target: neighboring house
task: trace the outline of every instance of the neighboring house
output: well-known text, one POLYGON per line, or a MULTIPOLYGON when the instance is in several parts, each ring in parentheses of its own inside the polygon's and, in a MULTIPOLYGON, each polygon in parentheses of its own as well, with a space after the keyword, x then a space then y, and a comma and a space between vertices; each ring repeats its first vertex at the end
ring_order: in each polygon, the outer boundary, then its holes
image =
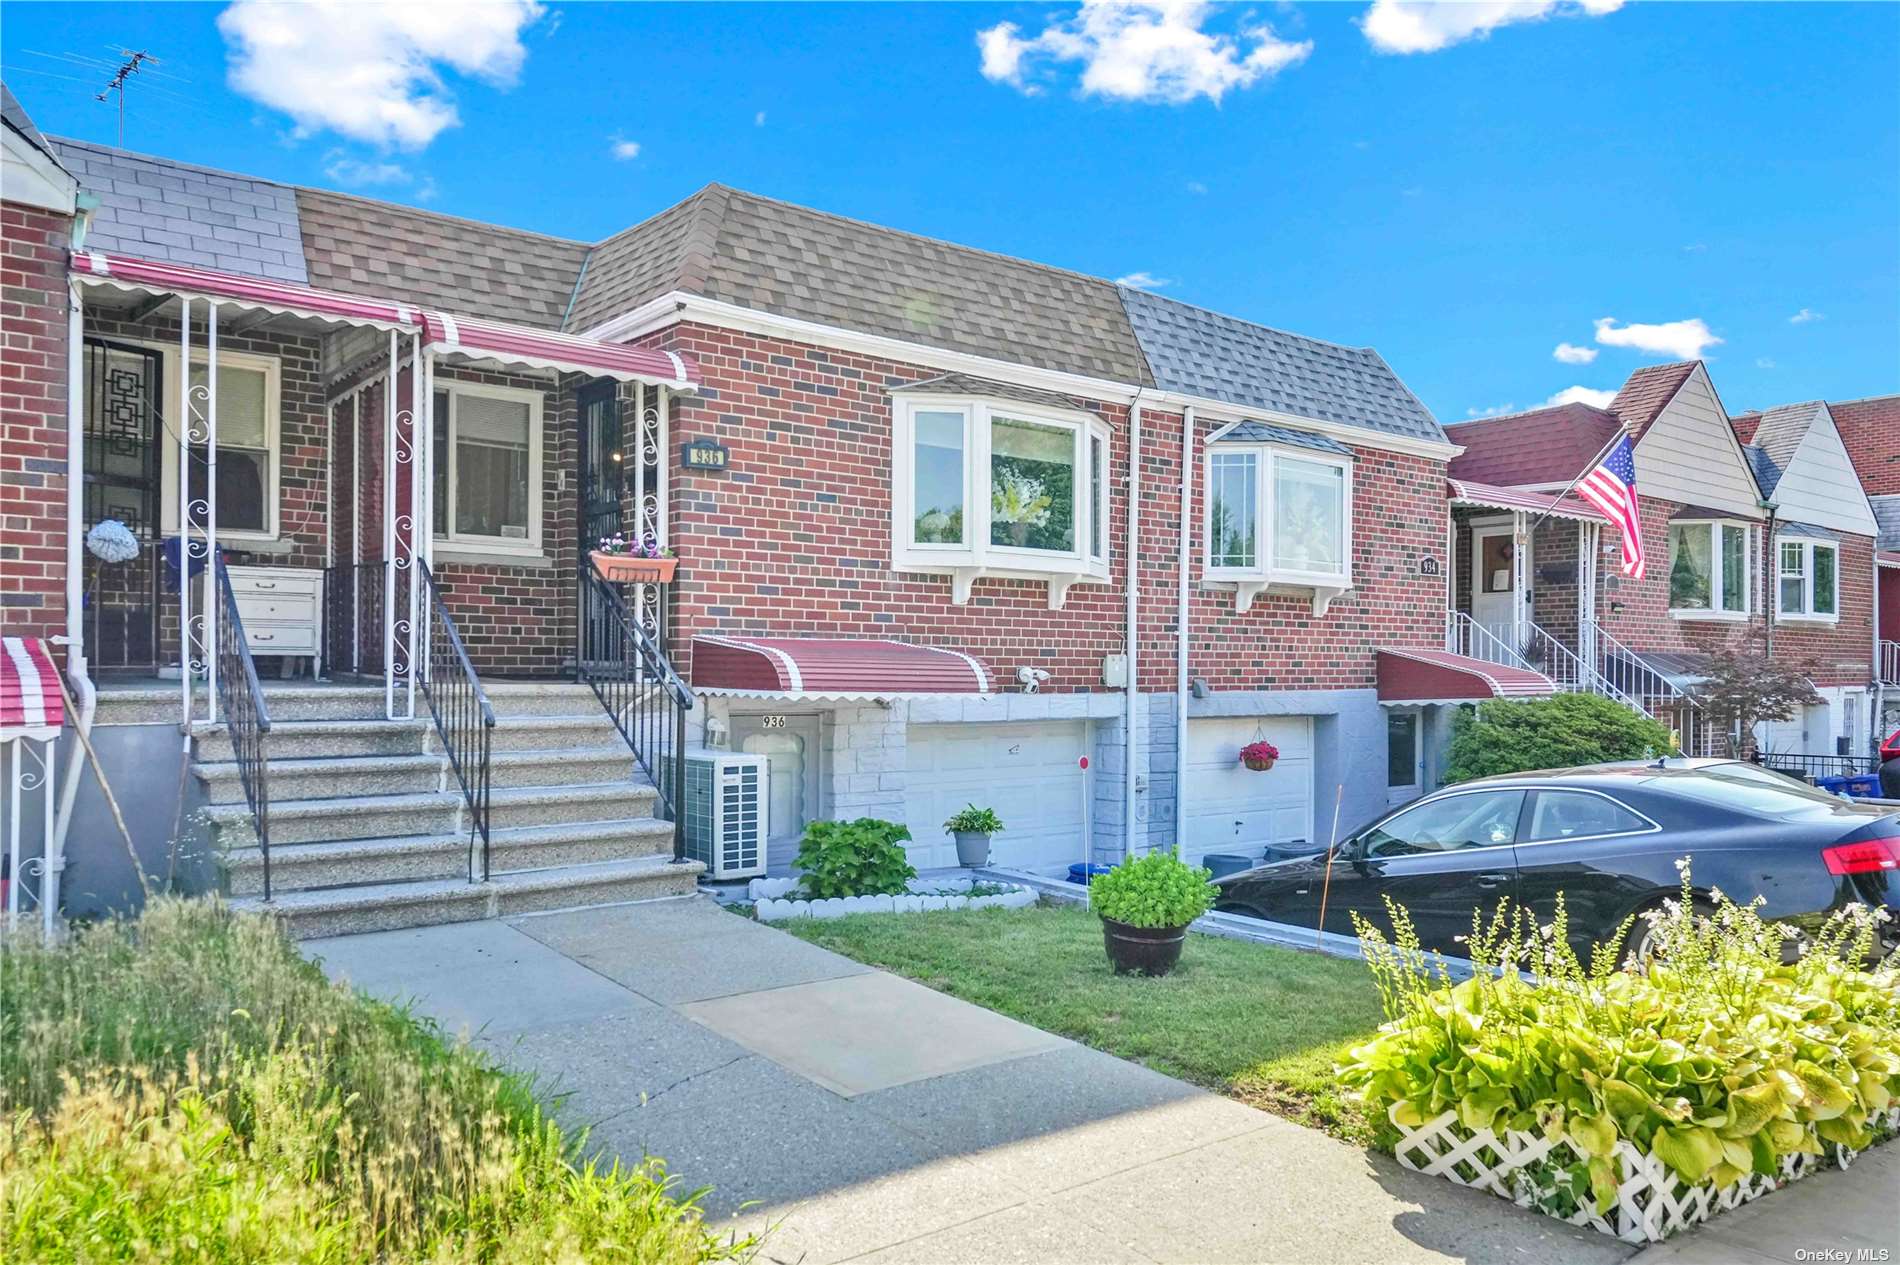
POLYGON ((1690 750, 1720 750, 1727 740, 1699 723, 1684 699, 1711 652, 1728 648, 1793 653, 1814 664, 1814 682, 1829 703, 1794 729, 1757 736, 1766 749, 1831 754, 1840 736, 1861 731, 1872 672, 1872 519, 1826 410, 1779 410, 1763 425, 1760 446, 1744 447, 1757 425, 1732 426, 1703 362, 1649 366, 1632 374, 1606 409, 1578 403, 1453 425, 1447 433, 1464 451, 1450 463, 1454 503, 1454 631, 1465 646, 1631 702, 1679 727, 1690 750), (1648 573, 1641 581, 1621 575, 1616 534, 1592 507, 1573 497, 1549 504, 1625 431, 1633 438, 1648 573))
MULTIPOLYGON (((242 655, 218 636, 233 601, 263 673, 372 681, 382 723, 419 725, 433 714, 464 775, 475 750, 434 692, 461 678, 457 647, 493 694, 580 676, 647 771, 661 769, 682 718, 687 742, 768 756, 769 861, 783 867, 806 820, 875 814, 910 824, 919 865, 953 859, 941 821, 971 800, 1001 812, 998 863, 1048 871, 1179 840, 1191 855, 1324 843, 1337 810, 1342 832, 1435 782, 1433 737, 1463 700, 1554 688, 1538 674, 1446 652, 1446 433, 1375 352, 1285 333, 1088 277, 713 186, 601 243, 575 242, 63 140, 46 150, 98 196, 81 251, 36 255, 30 283, 63 300, 69 274, 84 311, 78 409, 86 525, 113 516, 133 525, 144 550, 133 563, 100 565, 62 525, 57 545, 87 579, 84 617, 64 621, 94 676, 178 677, 180 658, 227 681, 242 655), (676 581, 614 592, 588 578, 587 547, 618 530, 676 552, 676 581), (1272 773, 1244 772, 1238 748, 1263 737, 1282 751, 1272 773), (677 671, 695 696, 684 714, 657 683, 677 671), (203 573, 212 547, 228 562, 229 593, 203 573)), ((272 813, 317 840, 357 836, 281 788, 322 768, 274 770, 272 813)), ((513 751, 496 802, 513 813, 554 774, 513 751)), ((384 888, 331 868, 326 881, 386 902, 384 888)), ((48 461, 65 461, 64 431, 36 439, 48 461)), ((394 857, 389 827, 360 849, 394 857)), ((487 811, 473 789, 457 831, 487 811)))

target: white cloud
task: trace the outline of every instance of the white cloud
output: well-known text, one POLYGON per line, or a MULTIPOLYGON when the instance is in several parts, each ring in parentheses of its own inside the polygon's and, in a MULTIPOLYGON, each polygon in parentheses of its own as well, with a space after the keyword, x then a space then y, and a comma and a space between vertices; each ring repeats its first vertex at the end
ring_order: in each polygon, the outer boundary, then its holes
POLYGON ((1196 180, 1189 180, 1186 185, 1186 189, 1190 194, 1199 195, 1204 195, 1208 193, 1208 186, 1203 182, 1196 180))
POLYGON ((1558 16, 1601 16, 1622 7, 1624 0, 1376 0, 1357 21, 1367 39, 1379 52, 1401 54, 1434 52, 1469 39, 1481 39, 1500 26, 1558 16))
POLYGON ((340 150, 332 150, 324 155, 324 171, 326 176, 340 184, 353 187, 400 184, 409 184, 411 174, 400 164, 384 161, 368 161, 351 156, 340 150))
POLYGON ((235 0, 217 20, 228 47, 230 84, 238 93, 291 116, 299 139, 327 130, 379 146, 420 149, 460 119, 439 66, 504 87, 513 83, 527 54, 520 35, 544 13, 539 0, 483 0, 477 3, 350 3, 345 0, 316 0, 295 4, 235 0))
POLYGON ((1601 390, 1575 385, 1557 392, 1544 403, 1546 407, 1580 402, 1599 408, 1607 408, 1618 393, 1614 390, 1601 390))
POLYGON ((1788 319, 1790 324, 1803 324, 1825 319, 1824 315, 1804 306, 1795 314, 1788 319))
POLYGON ((1765 370, 1772 370, 1777 368, 1777 362, 1771 358, 1764 357, 1756 359, 1755 363, 1757 368, 1765 370))
POLYGON ((1560 342, 1553 351, 1553 357, 1559 362, 1569 364, 1588 364, 1593 362, 1600 353, 1594 348, 1575 345, 1565 342, 1560 342))
POLYGON ((1482 408, 1468 408, 1465 413, 1469 419, 1478 419, 1494 417, 1509 414, 1515 410, 1515 405, 1509 402, 1503 404, 1482 408))
POLYGON ((1143 269, 1115 278, 1115 284, 1143 290, 1156 290, 1173 284, 1172 279, 1156 277, 1143 269))
POLYGON ((1291 42, 1280 39, 1269 26, 1243 15, 1233 32, 1211 32, 1202 28, 1220 9, 1204 0, 1085 0, 1080 9, 1067 19, 1055 21, 1034 37, 1025 37, 1016 23, 1004 22, 977 32, 983 77, 1034 95, 1041 90, 1036 74, 1048 75, 1058 63, 1081 63, 1080 94, 1136 102, 1184 104, 1203 96, 1218 103, 1228 91, 1249 86, 1303 60, 1312 50, 1312 41, 1291 42))
POLYGON ((756 127, 761 127, 765 126, 767 119, 767 115, 765 111, 761 110, 756 113, 754 121, 756 127))
POLYGON ((641 146, 638 142, 630 141, 617 135, 610 138, 610 153, 613 158, 620 161, 628 161, 638 157, 641 151, 641 146))
POLYGON ((1603 345, 1629 348, 1648 353, 1664 355, 1683 360, 1699 358, 1707 347, 1721 344, 1724 340, 1713 334, 1702 319, 1697 318, 1657 324, 1629 324, 1617 328, 1617 318, 1599 318, 1595 323, 1595 341, 1603 345))
POLYGON ((1708 247, 1706 243, 1697 242, 1684 245, 1681 249, 1686 253, 1707 253, 1708 247))

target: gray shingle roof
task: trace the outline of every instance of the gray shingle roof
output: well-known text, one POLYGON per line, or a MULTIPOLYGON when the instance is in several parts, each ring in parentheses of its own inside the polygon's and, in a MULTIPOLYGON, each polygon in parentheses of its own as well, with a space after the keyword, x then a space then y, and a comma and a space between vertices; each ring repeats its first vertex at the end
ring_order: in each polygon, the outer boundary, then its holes
POLYGON ((1781 536, 1798 537, 1837 542, 1840 538, 1837 534, 1824 528, 1810 524, 1793 522, 1781 522, 1776 525, 1776 535, 1781 536))
POLYGON ((1105 280, 821 212, 714 184, 673 208, 603 242, 593 253, 566 327, 579 332, 674 288, 758 311, 1010 362, 1141 385, 1152 380, 1113 285, 1105 280))
POLYGON ((1007 400, 1061 410, 1093 412, 1085 402, 1063 394, 957 373, 950 373, 892 388, 892 394, 929 391, 937 394, 973 396, 1007 400))
POLYGON ((83 188, 101 199, 87 233, 87 245, 113 253, 298 283, 308 283, 293 187, 64 138, 50 138, 58 157, 83 188))
POLYGON ((1889 494, 1868 497, 1878 526, 1877 548, 1884 550, 1900 550, 1900 494, 1889 494))
POLYGON ((1770 498, 1784 471, 1763 448, 1754 444, 1745 444, 1743 448, 1763 499, 1770 498))
POLYGON ((296 192, 312 285, 351 293, 377 295, 455 313, 547 329, 560 329, 589 247, 581 243, 351 196, 303 188, 296 192))
POLYGON ((1815 400, 1770 408, 1762 413, 1753 437, 1753 444, 1764 452, 1780 470, 1785 470, 1814 422, 1826 408, 1825 402, 1815 400))
POLYGON ((0 119, 21 136, 24 140, 56 163, 61 165, 59 156, 45 137, 41 134, 11 90, 4 82, 0 82, 0 119))
POLYGON ((1128 287, 1119 287, 1121 298, 1159 386, 1174 391, 1412 438, 1444 442, 1445 434, 1429 410, 1407 389, 1377 352, 1369 348, 1350 348, 1266 327, 1128 287))
POLYGON ((1254 420, 1247 420, 1234 425, 1212 443, 1276 443, 1322 451, 1338 455, 1351 455, 1350 449, 1325 436, 1254 420))

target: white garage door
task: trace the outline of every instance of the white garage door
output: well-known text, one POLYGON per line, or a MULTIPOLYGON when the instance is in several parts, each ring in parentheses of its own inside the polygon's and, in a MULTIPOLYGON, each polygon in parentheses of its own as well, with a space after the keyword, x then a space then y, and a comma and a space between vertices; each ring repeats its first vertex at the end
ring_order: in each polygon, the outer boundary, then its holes
POLYGON ((1060 870, 1083 858, 1083 799, 1087 776, 1077 762, 1086 752, 1086 725, 1078 721, 1011 724, 961 724, 913 725, 908 728, 907 821, 913 836, 912 863, 921 867, 956 864, 954 844, 941 825, 953 813, 971 803, 996 810, 1007 829, 992 841, 992 863, 1021 869, 1060 870))
POLYGON ((1231 852, 1259 856, 1268 845, 1313 840, 1312 726, 1308 717, 1191 718, 1189 725, 1185 814, 1187 851, 1192 860, 1208 852, 1231 852), (1265 739, 1281 751, 1273 770, 1253 772, 1239 762, 1239 750, 1249 742, 1265 739))

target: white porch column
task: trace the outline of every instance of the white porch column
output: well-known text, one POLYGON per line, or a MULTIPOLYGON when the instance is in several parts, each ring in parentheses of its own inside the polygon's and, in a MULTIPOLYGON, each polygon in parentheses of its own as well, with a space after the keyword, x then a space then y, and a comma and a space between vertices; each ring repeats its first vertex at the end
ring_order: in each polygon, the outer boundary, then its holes
POLYGON ((669 504, 670 432, 670 402, 672 393, 669 388, 659 387, 658 392, 657 446, 659 455, 655 465, 657 508, 657 543, 662 546, 669 544, 669 504))
POLYGON ((360 672, 361 629, 360 624, 360 565, 362 561, 361 534, 363 521, 361 464, 362 422, 361 412, 362 390, 360 386, 351 395, 352 410, 351 479, 350 511, 352 516, 351 533, 351 568, 350 573, 351 633, 350 660, 352 673, 360 672))
POLYGON ((218 304, 207 300, 207 362, 206 385, 207 395, 206 524, 206 628, 204 645, 207 668, 208 719, 214 724, 218 721, 218 701, 217 681, 219 646, 219 622, 222 591, 218 577, 219 559, 216 535, 217 505, 218 304))
POLYGON ((1521 654, 1526 641, 1529 598, 1529 561, 1531 543, 1525 515, 1521 510, 1513 513, 1513 545, 1512 558, 1514 587, 1512 616, 1513 652, 1521 654))
POLYGON ((421 332, 416 332, 411 341, 410 408, 403 410, 408 426, 410 490, 407 541, 408 605, 407 643, 408 648, 407 717, 414 718, 417 680, 420 669, 419 609, 421 517, 423 510, 422 472, 425 464, 428 440, 418 434, 420 377, 421 371, 421 332))
POLYGON ((387 373, 384 380, 384 455, 382 473, 385 506, 383 542, 384 597, 382 613, 385 667, 386 718, 396 719, 394 694, 396 638, 395 628, 396 412, 395 392, 399 354, 399 335, 392 329, 389 334, 387 373))

